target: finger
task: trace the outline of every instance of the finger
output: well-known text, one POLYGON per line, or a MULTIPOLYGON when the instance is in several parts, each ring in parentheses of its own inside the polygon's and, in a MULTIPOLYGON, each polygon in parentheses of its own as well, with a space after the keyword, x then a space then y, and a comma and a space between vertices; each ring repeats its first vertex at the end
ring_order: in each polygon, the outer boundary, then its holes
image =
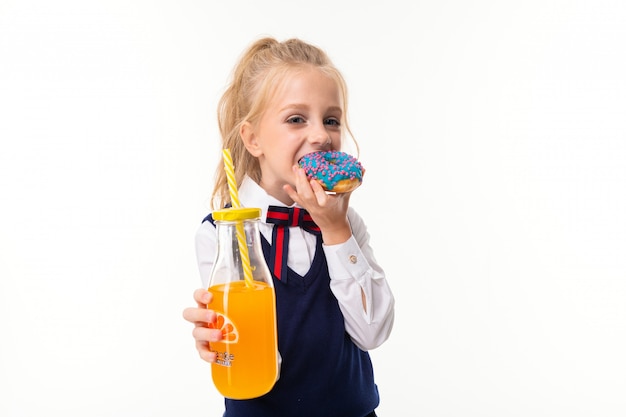
POLYGON ((214 311, 206 308, 198 307, 190 307, 183 310, 183 318, 187 321, 194 324, 198 325, 198 324, 206 326, 210 323, 214 323, 216 319, 216 315, 214 311))
POLYGON ((214 362, 216 358, 216 352, 213 351, 209 343, 197 341, 196 344, 196 349, 202 359, 208 362, 214 362))
POLYGON ((197 348, 201 358, 204 361, 211 363, 215 362, 217 358, 217 353, 213 352, 209 346, 208 346, 200 348, 200 347, 197 348))
POLYGON ((199 326, 195 326, 192 332, 192 335, 196 341, 201 343, 212 342, 217 342, 221 341, 223 337, 221 329, 212 329, 205 327, 199 326))
POLYGON ((309 198, 313 195, 310 187, 309 180, 304 170, 298 166, 294 166, 294 171, 296 175, 296 189, 297 193, 305 199, 309 198))
POLYGON ((199 307, 204 306, 205 306, 211 302, 213 297, 211 293, 207 290, 202 288, 199 288, 194 291, 193 295, 194 299, 198 304, 199 307))
POLYGON ((316 180, 311 180, 310 183, 311 188, 314 194, 317 201, 318 205, 323 206, 325 206, 329 198, 329 196, 324 189, 320 183, 316 180))

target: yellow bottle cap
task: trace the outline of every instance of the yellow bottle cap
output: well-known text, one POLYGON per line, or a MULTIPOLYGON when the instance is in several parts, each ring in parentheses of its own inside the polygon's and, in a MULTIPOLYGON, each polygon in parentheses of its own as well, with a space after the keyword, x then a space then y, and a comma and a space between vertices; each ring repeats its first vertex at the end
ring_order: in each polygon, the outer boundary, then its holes
POLYGON ((219 221, 238 221, 259 218, 261 214, 261 208, 226 208, 228 209, 217 210, 212 213, 214 220, 219 221))

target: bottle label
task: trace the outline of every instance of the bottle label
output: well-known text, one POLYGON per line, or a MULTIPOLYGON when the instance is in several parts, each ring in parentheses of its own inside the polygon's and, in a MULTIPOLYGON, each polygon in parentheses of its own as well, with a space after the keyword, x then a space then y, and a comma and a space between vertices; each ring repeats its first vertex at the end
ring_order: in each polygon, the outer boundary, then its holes
POLYGON ((216 351, 217 355, 216 361, 215 363, 222 366, 227 367, 231 367, 235 358, 234 354, 227 352, 220 352, 216 351))
POLYGON ((218 311, 215 311, 216 316, 216 321, 213 323, 209 323, 208 327, 214 329, 219 329, 222 334, 222 340, 219 342, 228 344, 231 343, 237 343, 239 338, 239 334, 237 329, 231 319, 224 314, 218 311))
MULTIPOLYGON (((222 336, 222 340, 217 343, 224 344, 228 349, 228 345, 237 343, 239 336, 237 329, 231 319, 222 312, 215 311, 217 317, 215 323, 210 323, 209 328, 212 328, 221 330, 222 336)), ((225 351, 220 351, 214 350, 217 355, 216 361, 215 363, 220 366, 229 367, 233 366, 235 355, 227 350, 225 351)))

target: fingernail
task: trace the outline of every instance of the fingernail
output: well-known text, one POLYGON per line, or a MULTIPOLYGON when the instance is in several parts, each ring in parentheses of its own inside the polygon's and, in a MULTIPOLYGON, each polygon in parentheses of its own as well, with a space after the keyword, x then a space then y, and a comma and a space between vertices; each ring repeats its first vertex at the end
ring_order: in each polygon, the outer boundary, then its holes
POLYGON ((206 321, 207 323, 211 323, 215 321, 215 315, 213 311, 209 311, 206 315, 206 321))

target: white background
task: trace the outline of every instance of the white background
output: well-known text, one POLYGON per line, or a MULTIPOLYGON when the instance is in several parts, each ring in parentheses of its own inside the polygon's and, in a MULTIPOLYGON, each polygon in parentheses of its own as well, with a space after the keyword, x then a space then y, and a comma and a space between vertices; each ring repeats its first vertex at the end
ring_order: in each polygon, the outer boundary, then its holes
POLYGON ((222 400, 210 382, 210 366, 199 359, 181 310, 192 304, 192 291, 200 285, 193 245, 194 232, 207 211, 214 169, 220 158, 215 113, 217 102, 236 59, 249 43, 261 36, 300 37, 325 49, 349 81, 351 121, 367 172, 363 186, 353 194, 353 204, 369 224, 375 250, 397 298, 397 322, 388 343, 371 352, 381 395, 380 416, 395 416, 626 416, 626 63, 626 4, 622 1, 308 1, 0 1, 0 415, 10 417, 42 415, 89 416, 221 416, 222 400))

